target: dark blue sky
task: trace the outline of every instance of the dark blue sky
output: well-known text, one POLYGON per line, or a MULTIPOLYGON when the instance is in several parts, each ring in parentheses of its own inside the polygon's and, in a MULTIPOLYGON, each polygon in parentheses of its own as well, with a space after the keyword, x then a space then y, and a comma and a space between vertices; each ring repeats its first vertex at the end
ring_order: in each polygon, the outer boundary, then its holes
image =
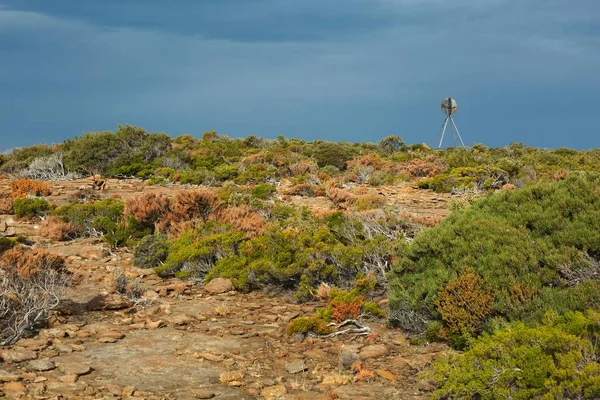
POLYGON ((0 150, 43 142, 58 142, 91 130, 113 130, 122 122, 175 135, 213 130, 235 137, 253 134, 266 137, 284 136, 308 139, 375 141, 389 134, 402 135, 408 143, 424 142, 432 144, 444 117, 438 106, 443 97, 451 95, 460 102, 456 122, 467 145, 479 142, 496 147, 516 140, 536 147, 600 148, 600 0, 147 0, 0 0, 0 150))

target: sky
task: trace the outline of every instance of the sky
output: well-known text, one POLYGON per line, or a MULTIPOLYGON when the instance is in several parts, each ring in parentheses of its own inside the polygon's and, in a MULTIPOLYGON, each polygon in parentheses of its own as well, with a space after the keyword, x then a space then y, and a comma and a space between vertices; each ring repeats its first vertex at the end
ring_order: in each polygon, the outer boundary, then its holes
MULTIPOLYGON (((187 133, 198 136, 211 129, 232 137, 260 136, 270 138, 281 135, 309 140, 376 142, 390 134, 402 136, 406 142, 434 144, 444 119, 439 102, 448 95, 457 99, 459 107, 454 119, 466 144, 483 143, 489 146, 503 146, 514 141, 545 148, 566 147, 583 149, 600 148, 600 0, 78 0, 0 0, 0 150, 39 143, 54 143, 92 131, 115 130, 118 124, 130 124, 175 136, 187 133)), ((451 136, 447 136, 443 145, 452 145, 451 136)))

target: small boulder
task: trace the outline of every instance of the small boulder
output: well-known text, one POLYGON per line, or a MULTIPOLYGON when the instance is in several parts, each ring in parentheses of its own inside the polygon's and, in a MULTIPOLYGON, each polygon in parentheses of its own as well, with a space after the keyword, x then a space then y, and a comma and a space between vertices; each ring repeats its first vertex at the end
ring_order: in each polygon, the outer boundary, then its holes
POLYGON ((261 392, 262 397, 266 400, 274 400, 280 398, 286 394, 287 390, 285 386, 283 385, 274 385, 276 386, 272 386, 264 388, 261 392))
POLYGON ((287 371, 291 374, 295 374, 306 371, 307 367, 303 361, 297 361, 295 362, 289 363, 285 366, 287 371))
POLYGON ((33 360, 28 363, 28 369, 31 371, 41 372, 48 371, 52 370, 56 368, 54 362, 50 360, 33 360))
POLYGON ((67 363, 61 363, 57 365, 59 370, 66 375, 84 375, 91 372, 91 366, 75 362, 69 362, 67 363))
POLYGON ((1 354, 3 361, 9 363, 18 363, 35 359, 37 358, 37 353, 34 351, 28 350, 19 347, 15 347, 9 350, 4 350, 1 354))
POLYGON ((217 278, 204 285, 204 289, 207 293, 212 294, 219 294, 224 293, 235 290, 231 280, 223 278, 217 278))
POLYGON ((386 356, 389 352, 386 346, 382 344, 377 344, 373 345, 369 345, 362 348, 359 354, 360 358, 364 360, 364 359, 375 358, 386 356))
POLYGON ((0 370, 0 382, 12 382, 17 381, 19 380, 19 376, 9 372, 2 370, 0 370))

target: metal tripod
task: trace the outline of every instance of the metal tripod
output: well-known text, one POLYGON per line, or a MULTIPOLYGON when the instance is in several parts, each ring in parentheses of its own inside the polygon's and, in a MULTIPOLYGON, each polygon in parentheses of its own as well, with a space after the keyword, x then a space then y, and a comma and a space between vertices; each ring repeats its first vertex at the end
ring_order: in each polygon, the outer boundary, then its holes
POLYGON ((450 126, 455 146, 457 145, 457 136, 460 141, 462 147, 465 147, 464 143, 456 125, 451 115, 448 115, 445 120, 442 126, 441 131, 441 136, 438 148, 441 148, 444 137, 448 123, 449 122, 450 122, 450 126))

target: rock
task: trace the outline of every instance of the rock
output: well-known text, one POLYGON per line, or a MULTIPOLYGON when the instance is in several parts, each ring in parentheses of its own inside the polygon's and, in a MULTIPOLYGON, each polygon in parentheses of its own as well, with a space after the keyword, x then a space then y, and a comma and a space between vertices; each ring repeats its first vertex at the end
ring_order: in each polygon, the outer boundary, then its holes
POLYGON ((169 318, 170 322, 171 322, 176 325, 182 326, 183 325, 187 325, 193 322, 194 320, 193 318, 187 315, 183 314, 179 314, 169 318))
POLYGON ((50 343, 50 341, 46 339, 42 339, 34 338, 36 339, 31 338, 33 339, 21 339, 15 344, 18 346, 23 347, 29 350, 42 350, 48 347, 50 343))
POLYGON ((98 339, 99 342, 104 343, 115 343, 119 340, 117 338, 111 337, 102 337, 98 339))
POLYGON ((232 382, 240 382, 242 381, 244 377, 244 373, 241 371, 226 371, 221 373, 219 379, 221 383, 228 384, 232 382))
POLYGON ((19 376, 8 372, 3 370, 0 370, 0 382, 10 382, 17 381, 19 380, 19 376))
POLYGON ((307 367, 302 360, 286 364, 286 369, 290 374, 294 374, 302 372, 307 370, 307 367))
POLYGON ((204 390, 196 390, 191 393, 193 398, 198 399, 211 399, 215 397, 217 395, 216 394, 210 391, 204 390))
POLYGON ((80 249, 78 253, 79 256, 85 259, 94 260, 99 260, 103 258, 106 252, 104 248, 99 246, 85 246, 80 249))
POLYGON ((32 371, 42 372, 44 371, 48 371, 52 370, 56 368, 54 362, 49 360, 45 360, 41 359, 43 360, 33 360, 28 363, 28 369, 32 371))
POLYGON ((58 343, 59 344, 55 344, 52 346, 62 354, 68 354, 73 352, 73 350, 72 346, 66 344, 58 343))
POLYGON ((102 332, 96 335, 99 339, 102 338, 112 338, 117 340, 121 339, 125 337, 125 334, 121 332, 113 331, 104 331, 106 332, 102 332))
POLYGON ((85 350, 85 346, 76 344, 74 344, 70 347, 76 352, 81 352, 85 350))
POLYGON ((277 399, 281 397, 287 393, 287 388, 283 385, 275 385, 277 386, 272 386, 264 388, 261 392, 261 394, 265 400, 273 400, 277 399))
POLYGON ((395 375, 389 371, 382 369, 380 369, 376 371, 378 375, 395 383, 396 383, 398 379, 396 375, 395 375))
POLYGON ((3 236, 8 237, 15 237, 16 235, 16 229, 13 227, 8 227, 4 233, 3 232, 3 236))
POLYGON ((8 228, 8 226, 5 220, 0 220, 0 233, 6 232, 8 228))
POLYGON ((72 315, 77 314, 82 314, 91 311, 119 310, 131 307, 134 303, 128 297, 118 294, 113 294, 84 291, 78 291, 75 295, 68 299, 63 300, 57 309, 64 314, 68 314, 72 315))
POLYGON ((91 366, 83 364, 74 362, 69 362, 67 363, 61 363, 57 365, 59 370, 66 375, 84 375, 91 372, 91 366))
POLYGON ((194 357, 198 358, 202 358, 210 361, 217 362, 223 361, 226 358, 222 355, 218 355, 210 353, 204 352, 199 352, 201 353, 196 353, 195 352, 194 357))
POLYGON ((348 384, 352 382, 352 377, 348 375, 339 375, 336 374, 332 375, 326 375, 323 379, 321 385, 325 387, 333 387, 340 386, 348 384))
POLYGON ((33 351, 18 347, 14 347, 9 350, 4 350, 1 354, 3 361, 9 363, 17 363, 32 360, 37 358, 37 353, 33 351))
POLYGON ((231 280, 223 278, 217 278, 204 285, 204 290, 210 294, 219 294, 235 290, 231 281, 231 280))
POLYGON ((154 300, 158 299, 159 298, 159 294, 156 291, 152 290, 148 290, 143 293, 142 297, 148 298, 154 300))
POLYGON ((145 325, 146 328, 149 329, 157 329, 163 326, 164 326, 164 324, 162 320, 158 320, 156 321, 150 322, 145 325))
POLYGON ((69 375, 65 375, 59 378, 60 380, 61 381, 65 383, 71 383, 69 384, 75 383, 78 381, 79 377, 79 375, 75 374, 67 374, 69 375))
POLYGON ((67 336, 67 331, 64 329, 54 328, 50 328, 52 329, 42 329, 40 332, 40 336, 42 336, 50 339, 59 338, 63 338, 67 336))
POLYGON ((29 381, 33 381, 37 376, 35 373, 31 372, 20 373, 19 378, 20 380, 29 381))
POLYGON ((360 358, 364 360, 364 359, 375 358, 386 356, 389 352, 386 346, 382 344, 377 344, 373 345, 369 345, 362 348, 359 354, 360 358))
POLYGON ((21 393, 25 392, 25 388, 23 384, 19 382, 8 382, 4 387, 4 391, 14 396, 9 396, 9 398, 16 397, 15 395, 21 393))

